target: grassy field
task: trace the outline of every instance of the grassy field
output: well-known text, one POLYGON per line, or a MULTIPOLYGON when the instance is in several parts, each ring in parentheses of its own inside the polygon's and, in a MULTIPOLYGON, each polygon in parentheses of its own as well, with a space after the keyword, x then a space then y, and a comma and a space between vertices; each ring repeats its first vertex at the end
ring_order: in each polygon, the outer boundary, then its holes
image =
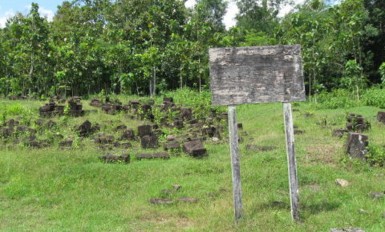
MULTIPOLYGON (((233 214, 231 173, 229 149, 226 139, 218 144, 210 141, 204 142, 209 155, 199 160, 186 155, 173 156, 168 160, 133 160, 128 164, 105 164, 97 158, 106 153, 97 148, 90 139, 77 139, 73 149, 62 150, 56 145, 41 149, 33 149, 20 145, 13 145, 3 142, 0 147, 0 231, 287 231, 328 231, 332 228, 358 227, 368 231, 385 231, 385 198, 373 199, 369 193, 385 191, 385 168, 370 166, 363 162, 349 159, 344 152, 346 136, 342 138, 332 137, 332 129, 344 128, 347 113, 359 113, 366 117, 373 127, 367 133, 371 144, 385 145, 385 126, 375 121, 378 108, 365 106, 346 109, 319 110, 310 103, 294 103, 294 125, 305 132, 295 136, 300 192, 300 208, 301 222, 295 223, 291 221, 282 108, 281 104, 244 105, 237 107, 238 121, 244 124, 240 132, 242 139, 240 146, 244 215, 238 224, 234 223, 233 214), (173 204, 155 205, 150 203, 150 199, 166 197, 175 200, 173 204), (348 187, 337 186, 335 182, 339 177, 350 182, 348 187), (182 197, 198 199, 196 203, 177 201, 182 197), (177 191, 175 185, 181 186, 177 191)), ((117 115, 107 115, 99 111, 79 118, 54 118, 60 127, 59 131, 63 134, 69 133, 73 127, 86 119, 112 125, 123 123, 135 129, 139 122, 130 120, 122 113, 117 115)), ((0 107, 4 120, 14 117, 27 121, 37 119, 38 109, 44 102, 32 101, 15 101, 1 100, 0 107)), ((47 131, 47 137, 57 132, 47 131)), ((106 126, 105 130, 113 130, 106 126)))

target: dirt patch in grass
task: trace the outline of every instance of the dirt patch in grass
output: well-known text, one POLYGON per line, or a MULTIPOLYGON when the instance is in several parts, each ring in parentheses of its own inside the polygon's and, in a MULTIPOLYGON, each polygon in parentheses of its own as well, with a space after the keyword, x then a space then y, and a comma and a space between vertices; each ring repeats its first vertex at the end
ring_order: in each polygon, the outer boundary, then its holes
POLYGON ((167 228, 170 228, 170 226, 175 227, 175 231, 180 231, 195 227, 193 226, 196 224, 190 219, 185 216, 181 215, 176 216, 164 214, 154 213, 156 214, 146 214, 139 218, 139 220, 146 224, 150 223, 151 224, 162 227, 167 225, 167 228))
POLYGON ((337 144, 314 144, 310 145, 305 148, 306 154, 304 158, 305 164, 311 165, 312 164, 317 163, 321 163, 335 166, 334 165, 338 162, 340 153, 343 149, 343 145, 339 144, 335 143, 337 144))

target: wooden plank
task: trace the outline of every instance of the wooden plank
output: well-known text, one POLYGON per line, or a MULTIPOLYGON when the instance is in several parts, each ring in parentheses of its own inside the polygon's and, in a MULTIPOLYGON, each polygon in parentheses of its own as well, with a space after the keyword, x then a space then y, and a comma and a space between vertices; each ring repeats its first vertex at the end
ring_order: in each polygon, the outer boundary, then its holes
POLYGON ((293 221, 299 221, 299 206, 298 185, 297 170, 296 163, 294 143, 294 134, 292 114, 291 103, 283 103, 284 118, 285 126, 286 141, 287 155, 288 165, 289 185, 290 195, 291 213, 293 221))
POLYGON ((305 89, 304 87, 300 45, 286 46, 281 45, 279 46, 247 47, 231 48, 212 48, 209 50, 210 60, 210 68, 212 99, 213 105, 234 105, 246 103, 274 102, 295 101, 301 101, 305 100, 305 89))
POLYGON ((242 216, 243 211, 242 202, 241 178, 240 169, 240 163, 238 143, 238 132, 236 116, 236 110, 235 106, 228 106, 228 116, 229 134, 230 146, 231 162, 232 172, 233 190, 234 212, 235 216, 235 220, 238 221, 242 216))

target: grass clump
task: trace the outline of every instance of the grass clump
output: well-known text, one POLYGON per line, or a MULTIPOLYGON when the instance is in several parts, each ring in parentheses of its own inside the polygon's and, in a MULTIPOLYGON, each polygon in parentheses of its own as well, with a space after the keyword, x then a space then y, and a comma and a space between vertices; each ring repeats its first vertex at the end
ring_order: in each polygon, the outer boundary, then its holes
POLYGON ((385 165, 385 147, 377 145, 371 145, 373 144, 369 145, 368 152, 365 157, 367 162, 371 165, 373 166, 384 167, 385 165))
POLYGON ((373 106, 378 107, 382 109, 385 109, 385 90, 379 87, 375 88, 373 88, 366 90, 362 97, 362 99, 365 105, 369 106, 373 106))

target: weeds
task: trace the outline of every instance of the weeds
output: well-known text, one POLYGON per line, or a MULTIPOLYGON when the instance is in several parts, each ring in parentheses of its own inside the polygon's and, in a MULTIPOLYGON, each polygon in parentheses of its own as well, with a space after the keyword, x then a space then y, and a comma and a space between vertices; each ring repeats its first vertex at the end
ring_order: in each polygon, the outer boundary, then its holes
POLYGON ((384 167, 385 165, 385 147, 377 145, 369 145, 368 152, 365 157, 367 161, 370 165, 380 167, 384 167))

